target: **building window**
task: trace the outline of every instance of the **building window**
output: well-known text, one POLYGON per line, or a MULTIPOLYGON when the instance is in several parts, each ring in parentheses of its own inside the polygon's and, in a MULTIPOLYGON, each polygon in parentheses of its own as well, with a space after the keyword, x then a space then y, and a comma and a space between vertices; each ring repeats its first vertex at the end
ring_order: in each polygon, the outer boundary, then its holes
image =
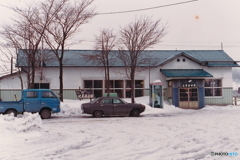
POLYGON ((131 81, 130 80, 126 80, 125 83, 125 87, 127 88, 131 88, 131 81))
POLYGON ((123 88, 123 80, 110 80, 110 88, 123 88))
MULTIPOLYGON (((123 90, 124 92, 124 87, 123 82, 125 81, 121 80, 110 80, 110 93, 117 93, 118 97, 124 98, 122 97, 124 97, 123 92, 124 94, 123 90)), ((106 87, 105 89, 105 93, 107 93, 106 87)))
MULTIPOLYGON (((124 80, 110 80, 110 93, 117 93, 118 97, 124 98, 124 91, 125 93, 125 97, 131 97, 131 82, 130 80, 126 80, 124 84, 124 80)), ((90 91, 95 94, 93 95, 96 97, 100 97, 104 94, 102 93, 107 93, 105 85, 105 89, 103 85, 104 81, 102 80, 84 80, 83 83, 84 86, 83 89, 90 92, 90 91)), ((135 97, 140 97, 144 95, 144 80, 136 80, 134 81, 135 91, 135 97)))
POLYGON ((92 80, 84 80, 84 88, 92 88, 93 87, 92 80))
POLYGON ((123 89, 115 89, 115 93, 117 93, 118 97, 124 98, 122 97, 124 97, 123 94, 123 89))
POLYGON ((135 88, 143 88, 143 83, 144 85, 143 80, 136 80, 135 83, 135 88))
POLYGON ((95 97, 102 97, 102 90, 96 89, 94 89, 93 92, 95 97))
POLYGON ((123 80, 115 80, 115 85, 114 83, 115 88, 123 88, 123 80))
POLYGON ((208 97, 222 96, 222 79, 206 79, 205 82, 205 96, 208 97))
POLYGON ((34 89, 50 89, 50 84, 48 83, 34 83, 34 89))
POLYGON ((143 89, 135 89, 135 97, 142 97, 143 95, 143 89))
MULTIPOLYGON (((143 96, 144 92, 144 80, 135 80, 134 84, 135 88, 135 97, 139 97, 143 96)), ((125 83, 126 90, 125 91, 126 98, 130 98, 131 96, 131 82, 130 80, 126 80, 125 83)))
POLYGON ((97 97, 102 97, 103 85, 103 80, 84 80, 84 91, 85 89, 87 93, 88 92, 94 93, 94 96, 97 97))
POLYGON ((102 86, 103 81, 101 80, 84 80, 84 88, 97 88, 102 89, 103 85, 102 86))
POLYGON ((104 81, 100 80, 96 80, 92 81, 94 82, 94 88, 102 88, 103 87, 102 82, 104 81))

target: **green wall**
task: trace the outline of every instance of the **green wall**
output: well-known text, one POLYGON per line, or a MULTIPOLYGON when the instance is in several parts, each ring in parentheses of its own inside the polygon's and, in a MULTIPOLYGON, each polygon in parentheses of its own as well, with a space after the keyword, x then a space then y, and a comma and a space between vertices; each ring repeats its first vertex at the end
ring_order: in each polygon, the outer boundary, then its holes
MULTIPOLYGON (((233 103, 232 94, 232 88, 223 88, 222 93, 223 91, 223 95, 222 97, 218 97, 208 98, 205 97, 205 105, 229 105, 233 103)), ((15 101, 15 96, 16 94, 17 100, 20 100, 21 98, 21 90, 0 90, 0 96, 3 101, 15 101)), ((67 90, 65 90, 63 91, 64 95, 64 99, 69 99, 78 100, 78 99, 76 95, 75 90, 71 89, 67 90)), ((172 99, 167 99, 167 88, 163 89, 163 93, 165 96, 164 95, 164 100, 168 100, 170 103, 172 99)), ((149 90, 147 89, 144 90, 144 95, 147 96, 149 95, 149 90)), ((53 90, 53 91, 58 97, 59 90, 53 90)))
POLYGON ((224 96, 220 97, 216 97, 208 98, 210 97, 206 98, 205 96, 205 105, 228 105, 233 104, 233 100, 232 96, 233 88, 223 88, 222 91, 222 95, 224 96))

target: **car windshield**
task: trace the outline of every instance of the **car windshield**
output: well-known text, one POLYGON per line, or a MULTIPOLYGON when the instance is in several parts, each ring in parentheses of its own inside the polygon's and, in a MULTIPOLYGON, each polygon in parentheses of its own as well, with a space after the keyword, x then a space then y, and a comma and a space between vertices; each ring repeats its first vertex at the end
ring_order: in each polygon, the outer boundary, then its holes
POLYGON ((96 102, 96 101, 100 99, 98 98, 95 99, 91 102, 92 104, 96 102))

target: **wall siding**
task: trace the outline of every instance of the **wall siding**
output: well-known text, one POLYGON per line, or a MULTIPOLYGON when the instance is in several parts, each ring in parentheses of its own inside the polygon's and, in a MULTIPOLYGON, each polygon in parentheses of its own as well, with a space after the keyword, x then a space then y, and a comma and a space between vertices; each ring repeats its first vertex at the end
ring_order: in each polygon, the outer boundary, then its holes
POLYGON ((165 88, 163 90, 163 96, 164 100, 168 100, 169 99, 168 96, 168 90, 169 89, 165 88))
POLYGON ((16 101, 15 96, 16 94, 17 101, 21 100, 22 96, 21 97, 22 93, 21 92, 23 91, 19 90, 0 90, 0 97, 2 101, 16 101))
MULTIPOLYGON (((67 99, 78 100, 78 98, 77 98, 75 90, 71 89, 64 89, 63 92, 63 99, 67 99)), ((59 98, 59 90, 53 89, 52 90, 59 98)))
POLYGON ((230 88, 223 88, 222 92, 223 96, 218 98, 216 97, 210 98, 206 98, 205 96, 205 105, 231 105, 233 103, 232 96, 232 90, 234 89, 230 88))
MULTIPOLYGON (((233 103, 232 96, 232 88, 223 88, 223 97, 217 98, 216 97, 212 98, 205 98, 205 105, 229 105, 233 103)), ((20 100, 21 98, 21 90, 0 90, 0 96, 3 101, 15 101, 15 95, 17 96, 17 100, 20 100)), ((78 100, 77 96, 76 95, 75 90, 70 89, 66 89, 63 91, 64 97, 64 99, 67 99, 78 100)), ((165 97, 164 95, 164 100, 166 100, 167 94, 167 90, 165 89, 163 90, 165 97)), ((53 89, 53 91, 58 97, 59 90, 57 90, 53 89)), ((149 90, 147 89, 145 89, 145 96, 149 95, 149 90)), ((174 100, 170 99, 167 99, 171 102, 170 103, 174 101, 176 103, 174 100)))
MULTIPOLYGON (((21 96, 21 90, 0 90, 0 96, 3 102, 4 101, 16 101, 15 98, 15 94, 17 97, 18 102, 22 97, 21 96)), ((63 93, 64 97, 62 98, 67 99, 78 100, 77 96, 76 95, 75 90, 67 89, 68 90, 63 90, 63 93)), ((52 90, 55 94, 59 97, 59 90, 52 90)))
POLYGON ((149 96, 149 91, 150 93, 149 89, 144 89, 144 96, 149 96))

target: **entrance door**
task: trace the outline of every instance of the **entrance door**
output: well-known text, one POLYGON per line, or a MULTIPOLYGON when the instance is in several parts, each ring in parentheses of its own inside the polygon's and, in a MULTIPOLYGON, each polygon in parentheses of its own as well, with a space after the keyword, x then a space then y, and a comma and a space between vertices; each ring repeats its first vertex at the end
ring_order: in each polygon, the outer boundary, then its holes
POLYGON ((199 109, 198 100, 198 89, 196 88, 179 88, 179 106, 180 108, 189 109, 199 109))

